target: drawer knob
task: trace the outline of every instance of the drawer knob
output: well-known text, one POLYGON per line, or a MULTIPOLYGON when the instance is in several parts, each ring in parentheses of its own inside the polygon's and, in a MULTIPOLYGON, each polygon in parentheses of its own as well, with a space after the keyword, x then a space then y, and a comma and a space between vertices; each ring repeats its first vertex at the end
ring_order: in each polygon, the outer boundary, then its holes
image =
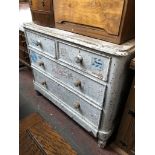
POLYGON ((76 109, 80 109, 80 102, 79 104, 78 102, 74 104, 74 108, 76 109))
POLYGON ((36 46, 41 46, 41 41, 39 40, 36 41, 36 46))
POLYGON ((41 82, 42 85, 45 86, 46 86, 46 81, 41 82))
POLYGON ((76 63, 82 63, 83 59, 84 58, 80 55, 77 55, 76 57, 76 61, 75 59, 76 63))
POLYGON ((81 87, 81 81, 80 80, 76 80, 78 81, 74 82, 75 87, 81 87))
POLYGON ((39 62, 39 66, 44 66, 44 63, 43 62, 39 62))

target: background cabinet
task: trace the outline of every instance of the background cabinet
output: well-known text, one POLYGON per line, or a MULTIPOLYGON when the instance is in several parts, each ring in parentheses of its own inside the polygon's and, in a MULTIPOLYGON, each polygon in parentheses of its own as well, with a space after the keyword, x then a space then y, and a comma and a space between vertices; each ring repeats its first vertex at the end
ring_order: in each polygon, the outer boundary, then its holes
POLYGON ((73 32, 92 37, 120 44, 130 39, 134 38, 134 26, 135 20, 134 22, 135 10, 135 1, 133 0, 99 0, 73 0, 75 1, 69 0, 54 0, 54 6, 55 24, 56 28, 57 28, 73 32))
POLYGON ((23 64, 29 67, 30 67, 30 63, 29 56, 26 43, 24 32, 20 31, 19 32, 19 61, 23 64))
POLYGON ((54 19, 53 4, 53 0, 30 0, 29 2, 32 16, 33 22, 39 25, 51 27, 54 27, 55 23, 54 25, 54 19))

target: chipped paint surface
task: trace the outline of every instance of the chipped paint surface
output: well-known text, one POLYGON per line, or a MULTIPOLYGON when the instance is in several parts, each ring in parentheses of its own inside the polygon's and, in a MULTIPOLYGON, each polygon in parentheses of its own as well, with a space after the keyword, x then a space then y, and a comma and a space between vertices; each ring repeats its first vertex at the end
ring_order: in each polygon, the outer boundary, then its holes
MULTIPOLYGON (((62 81, 62 82, 70 87, 79 94, 80 93, 85 94, 85 97, 94 102, 99 105, 102 106, 103 102, 103 98, 104 98, 103 94, 105 93, 106 85, 105 86, 102 82, 101 84, 97 82, 95 81, 97 80, 93 80, 88 77, 83 76, 83 75, 71 70, 64 66, 58 64, 40 55, 39 53, 30 51, 30 55, 32 55, 34 52, 38 59, 40 57, 42 58, 37 60, 38 61, 32 61, 31 59, 32 67, 35 68, 39 68, 39 69, 47 74, 49 74, 53 77, 54 77, 58 80, 62 81), (81 82, 81 86, 79 87, 75 87, 74 83, 78 80, 82 81, 81 82), (44 68, 38 65, 40 61, 44 63, 44 68), (92 89, 95 88, 96 86, 96 89, 92 89)), ((102 75, 97 75, 100 76, 102 75)))
POLYGON ((66 139, 71 146, 76 150, 79 155, 119 155, 108 148, 104 149, 99 148, 95 139, 89 133, 84 130, 67 116, 66 114, 61 111, 48 100, 46 99, 42 96, 37 96, 37 95, 34 90, 33 83, 32 85, 33 77, 32 72, 26 69, 27 70, 24 70, 20 71, 19 76, 20 88, 20 94, 19 98, 20 102, 19 101, 20 107, 20 118, 24 118, 23 117, 28 115, 32 112, 37 112, 42 115, 47 122, 62 136, 66 139))
POLYGON ((125 56, 129 55, 129 54, 134 52, 135 46, 135 44, 134 39, 127 42, 121 45, 119 45, 104 41, 96 39, 81 35, 70 32, 65 31, 54 28, 45 27, 37 25, 33 23, 26 23, 22 26, 24 27, 38 32, 43 33, 52 37, 55 37, 63 40, 64 39, 67 41, 77 44, 93 49, 110 54, 112 54, 118 56, 125 56))

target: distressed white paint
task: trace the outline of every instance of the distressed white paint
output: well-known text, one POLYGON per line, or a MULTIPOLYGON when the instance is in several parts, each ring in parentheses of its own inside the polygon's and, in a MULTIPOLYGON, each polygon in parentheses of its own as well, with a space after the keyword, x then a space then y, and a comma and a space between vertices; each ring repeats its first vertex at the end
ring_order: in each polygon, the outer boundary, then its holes
POLYGON ((41 52, 43 52, 49 55, 54 58, 56 57, 55 50, 56 52, 55 47, 55 41, 52 40, 46 37, 46 38, 41 36, 41 35, 33 33, 27 32, 28 47, 29 46, 33 48, 35 48, 41 52), (37 43, 39 42, 40 44, 37 43))
POLYGON ((104 41, 96 39, 81 35, 70 32, 65 31, 53 28, 46 27, 40 26, 36 24, 32 23, 25 23, 23 26, 28 29, 31 30, 33 30, 47 35, 73 43, 86 47, 103 52, 114 55, 121 56, 127 56, 128 54, 133 52, 135 47, 134 44, 134 39, 127 42, 121 45, 119 45, 104 41))
POLYGON ((97 82, 96 81, 86 77, 87 76, 83 76, 83 75, 71 70, 64 66, 59 64, 57 61, 57 63, 45 57, 38 53, 31 50, 30 51, 30 56, 32 67, 35 67, 41 70, 47 74, 49 74, 54 77, 56 78, 65 84, 69 87, 70 87, 75 91, 83 95, 97 104, 101 106, 103 105, 104 96, 106 88, 106 85, 101 84, 97 82), (81 86, 77 87, 73 84, 78 80, 82 81, 81 82, 81 86), (43 66, 39 66, 39 63, 43 63, 44 64, 43 66), (36 61, 33 60, 34 54, 36 58, 36 61), (97 89, 94 89, 95 88, 97 89))
POLYGON ((39 72, 35 69, 33 69, 33 73, 35 78, 35 82, 43 89, 44 89, 48 92, 56 96, 62 102, 66 103, 72 111, 72 113, 77 113, 81 119, 84 119, 85 121, 89 121, 89 123, 96 127, 97 128, 98 128, 100 120, 101 110, 98 109, 89 104, 81 98, 76 95, 72 92, 71 92, 62 85, 58 83, 55 82, 54 79, 45 75, 44 74, 43 72, 39 72), (80 104, 80 108, 78 109, 77 110, 74 106, 78 103, 80 104), (41 83, 43 82, 46 81, 46 86, 42 86, 41 83))
POLYGON ((83 49, 77 48, 75 45, 75 47, 68 44, 63 44, 65 43, 58 42, 58 49, 59 55, 58 59, 63 62, 73 66, 81 70, 83 70, 88 73, 102 80, 107 81, 108 74, 110 63, 110 57, 102 55, 99 55, 95 53, 92 52, 94 51, 87 51, 83 49), (82 59, 82 61, 81 63, 77 63, 76 61, 76 57, 79 55, 80 55, 82 59))

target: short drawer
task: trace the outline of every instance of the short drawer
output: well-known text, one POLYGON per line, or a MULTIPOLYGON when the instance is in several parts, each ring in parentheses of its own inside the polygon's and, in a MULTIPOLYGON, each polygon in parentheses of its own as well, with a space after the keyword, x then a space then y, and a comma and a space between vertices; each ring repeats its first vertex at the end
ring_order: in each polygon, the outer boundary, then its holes
POLYGON ((26 33, 29 47, 35 48, 36 49, 40 51, 41 52, 43 52, 48 55, 54 58, 56 57, 55 45, 55 41, 50 38, 48 38, 44 36, 37 33, 35 33, 27 31, 26 33))
POLYGON ((34 78, 35 82, 39 84, 41 87, 50 93, 57 97, 57 99, 66 104, 72 109, 72 113, 76 113, 77 114, 84 120, 88 122, 94 126, 96 126, 98 129, 99 125, 101 112, 101 110, 90 104, 81 98, 77 96, 77 95, 70 91, 60 84, 56 82, 53 79, 46 76, 40 72, 34 69, 33 68, 34 78))
POLYGON ((59 60, 63 62, 78 68, 79 69, 83 70, 88 73, 96 77, 105 81, 107 81, 107 79, 110 63, 110 57, 106 57, 95 54, 88 51, 79 49, 80 48, 73 47, 64 43, 59 42, 58 44, 59 54, 59 60))
POLYGON ((30 51, 30 53, 31 61, 33 65, 41 70, 46 72, 46 73, 51 75, 57 79, 73 89, 78 93, 79 93, 88 99, 92 100, 92 101, 101 106, 102 106, 106 89, 106 86, 95 81, 81 74, 74 71, 51 60, 34 52, 30 51))

